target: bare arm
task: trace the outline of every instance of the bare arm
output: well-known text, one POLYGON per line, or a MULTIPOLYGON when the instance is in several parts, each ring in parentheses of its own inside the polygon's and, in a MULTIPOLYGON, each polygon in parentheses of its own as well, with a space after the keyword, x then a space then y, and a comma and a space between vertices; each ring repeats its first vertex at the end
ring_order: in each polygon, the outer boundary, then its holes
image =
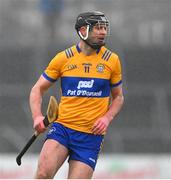
POLYGON ((123 105, 124 99, 122 90, 122 86, 118 86, 118 87, 112 89, 111 93, 112 95, 112 102, 110 106, 108 111, 103 115, 105 116, 103 116, 98 119, 97 120, 94 125, 92 131, 95 134, 100 134, 104 133, 107 129, 110 123, 117 115, 120 111, 123 105))
POLYGON ((105 115, 106 116, 108 117, 109 122, 111 122, 116 116, 120 111, 123 105, 124 99, 122 89, 122 87, 120 86, 116 88, 113 88, 111 92, 112 96, 112 101, 111 105, 109 109, 105 115))
POLYGON ((42 102, 42 98, 44 94, 47 90, 53 83, 52 83, 44 78, 45 77, 41 76, 40 77, 36 83, 31 90, 30 95, 29 101, 30 103, 30 107, 34 124, 34 128, 40 133, 44 131, 45 129, 44 124, 43 126, 43 122, 44 116, 42 115, 41 108, 42 102))

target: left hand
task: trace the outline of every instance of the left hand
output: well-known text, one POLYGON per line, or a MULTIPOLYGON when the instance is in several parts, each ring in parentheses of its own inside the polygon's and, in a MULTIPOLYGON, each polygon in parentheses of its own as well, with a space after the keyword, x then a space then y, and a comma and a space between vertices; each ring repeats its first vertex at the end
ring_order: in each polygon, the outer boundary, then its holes
POLYGON ((92 133, 96 135, 99 135, 104 133, 107 129, 109 125, 109 119, 105 116, 102 117, 98 119, 97 120, 94 124, 92 129, 92 133))

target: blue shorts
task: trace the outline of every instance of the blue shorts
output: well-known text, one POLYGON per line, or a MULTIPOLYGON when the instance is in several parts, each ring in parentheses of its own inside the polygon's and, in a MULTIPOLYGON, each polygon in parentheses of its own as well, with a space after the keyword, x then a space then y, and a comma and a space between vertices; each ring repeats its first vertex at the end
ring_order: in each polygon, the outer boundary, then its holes
POLYGON ((65 146, 69 151, 69 160, 77 160, 89 165, 94 171, 98 157, 98 155, 101 149, 103 141, 104 136, 102 135, 96 135, 82 132, 71 129, 66 127, 59 123, 52 123, 51 127, 48 132, 47 135, 47 139, 53 139, 57 141, 61 144, 65 146))

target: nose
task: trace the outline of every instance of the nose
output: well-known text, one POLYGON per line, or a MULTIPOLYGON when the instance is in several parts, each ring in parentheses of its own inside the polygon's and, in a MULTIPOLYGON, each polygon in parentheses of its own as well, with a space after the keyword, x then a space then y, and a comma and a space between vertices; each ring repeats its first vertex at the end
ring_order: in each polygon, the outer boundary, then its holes
POLYGON ((102 35, 106 35, 107 33, 107 31, 105 27, 104 27, 100 29, 100 34, 102 35))

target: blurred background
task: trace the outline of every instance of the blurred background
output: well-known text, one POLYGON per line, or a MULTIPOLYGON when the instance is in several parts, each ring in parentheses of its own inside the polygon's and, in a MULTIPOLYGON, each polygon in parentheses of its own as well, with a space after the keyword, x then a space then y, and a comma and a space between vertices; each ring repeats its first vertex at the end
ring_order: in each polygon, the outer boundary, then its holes
MULTIPOLYGON (((78 37, 74 28, 75 20, 79 12, 95 10, 104 12, 110 21, 110 36, 107 42, 107 47, 118 54, 120 57, 123 69, 123 84, 125 99, 125 104, 120 114, 112 123, 105 138, 104 146, 102 151, 94 178, 171 178, 171 158, 170 154, 171 148, 171 114, 170 110, 171 102, 171 22, 171 0, 57 0, 0 0, 0 111, 1 122, 0 131, 0 178, 30 178, 35 170, 38 158, 44 139, 44 135, 41 135, 31 147, 23 159, 23 163, 22 167, 17 167, 15 160, 16 155, 23 147, 33 133, 32 120, 28 101, 30 90, 52 58, 60 51, 66 49, 79 41, 78 37)), ((50 95, 55 95, 58 100, 61 100, 57 90, 59 83, 58 81, 51 90, 49 90, 44 99, 43 106, 43 111, 45 114, 48 101, 50 95)), ((61 178, 65 177, 67 165, 67 163, 56 178, 61 178)))

